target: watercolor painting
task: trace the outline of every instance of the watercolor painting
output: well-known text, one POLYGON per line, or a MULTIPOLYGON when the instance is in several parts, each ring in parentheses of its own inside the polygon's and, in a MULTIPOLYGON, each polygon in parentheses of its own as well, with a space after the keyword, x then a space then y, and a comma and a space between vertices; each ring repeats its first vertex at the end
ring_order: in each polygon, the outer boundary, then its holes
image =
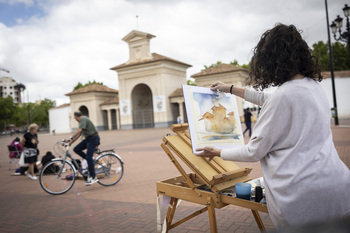
POLYGON ((244 145, 244 141, 241 126, 240 118, 236 101, 236 96, 230 94, 219 92, 214 92, 207 88, 187 85, 183 85, 183 90, 191 138, 193 153, 196 148, 207 146, 213 146, 221 149, 244 145))

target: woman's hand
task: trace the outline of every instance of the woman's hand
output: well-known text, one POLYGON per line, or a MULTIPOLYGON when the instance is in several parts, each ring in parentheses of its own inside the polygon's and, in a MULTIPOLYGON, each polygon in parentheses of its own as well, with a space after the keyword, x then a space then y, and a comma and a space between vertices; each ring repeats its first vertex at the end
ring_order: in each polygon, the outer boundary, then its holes
POLYGON ((201 148, 197 148, 196 151, 198 152, 202 152, 195 155, 198 155, 196 156, 204 157, 208 157, 210 162, 215 156, 216 156, 220 157, 221 149, 219 149, 212 147, 205 147, 201 148))
POLYGON ((222 91, 228 93, 230 92, 230 88, 231 86, 222 82, 218 81, 220 82, 216 82, 212 84, 210 88, 212 92, 213 91, 218 91, 216 90, 222 91))

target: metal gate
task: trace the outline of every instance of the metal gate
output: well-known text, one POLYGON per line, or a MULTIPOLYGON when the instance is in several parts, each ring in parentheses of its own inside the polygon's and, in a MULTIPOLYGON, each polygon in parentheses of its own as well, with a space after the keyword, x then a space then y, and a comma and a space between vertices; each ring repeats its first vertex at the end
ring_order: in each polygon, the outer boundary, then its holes
POLYGON ((133 110, 133 127, 134 129, 139 128, 153 128, 154 126, 153 109, 141 109, 137 110, 133 110))

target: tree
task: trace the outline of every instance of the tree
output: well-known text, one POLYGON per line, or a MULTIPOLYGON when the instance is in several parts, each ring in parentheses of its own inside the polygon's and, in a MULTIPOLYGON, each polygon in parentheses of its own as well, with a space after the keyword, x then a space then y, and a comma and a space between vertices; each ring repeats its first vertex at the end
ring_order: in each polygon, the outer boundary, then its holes
POLYGON ((77 90, 86 86, 93 85, 91 84, 96 84, 103 85, 103 82, 96 82, 94 79, 93 82, 89 81, 89 82, 83 85, 81 82, 77 82, 79 83, 74 87, 73 91, 76 90, 77 90))
MULTIPOLYGON (((250 63, 248 64, 239 65, 238 61, 239 60, 235 59, 229 63, 232 65, 236 65, 235 66, 244 68, 245 69, 250 70, 250 63)), ((209 66, 204 65, 204 69, 205 68, 204 70, 208 69, 220 64, 222 64, 222 62, 220 61, 215 62, 217 63, 212 64, 209 66)))
MULTIPOLYGON (((339 42, 336 42, 332 44, 333 64, 334 70, 346 70, 350 69, 350 65, 349 54, 347 47, 347 46, 339 42)), ((322 71, 329 71, 330 69, 330 61, 328 48, 328 44, 321 41, 317 42, 312 45, 313 49, 312 54, 317 57, 319 62, 321 66, 322 71)))
POLYGON ((229 63, 238 67, 241 67, 245 69, 250 70, 250 62, 247 64, 239 65, 238 60, 234 59, 235 60, 229 63))
POLYGON ((15 124, 13 117, 13 116, 17 111, 17 107, 15 103, 14 105, 13 98, 10 96, 6 97, 8 98, 0 98, 0 107, 1 111, 0 118, 0 128, 4 129, 5 128, 9 125, 11 124, 15 124))
POLYGON ((196 86, 197 86, 197 85, 194 79, 190 78, 191 79, 187 80, 187 85, 196 86))
POLYGON ((217 61, 217 63, 212 64, 209 66, 204 65, 204 70, 207 69, 211 68, 217 65, 222 64, 222 62, 221 61, 217 61))
POLYGON ((36 123, 40 126, 48 126, 49 122, 49 117, 48 110, 56 106, 56 101, 54 101, 50 100, 46 98, 39 103, 41 104, 28 105, 31 107, 29 108, 31 111, 31 122, 35 122, 36 123))
POLYGON ((334 70, 349 70, 350 68, 349 52, 347 47, 346 45, 339 42, 336 42, 332 44, 332 50, 334 65, 334 70))

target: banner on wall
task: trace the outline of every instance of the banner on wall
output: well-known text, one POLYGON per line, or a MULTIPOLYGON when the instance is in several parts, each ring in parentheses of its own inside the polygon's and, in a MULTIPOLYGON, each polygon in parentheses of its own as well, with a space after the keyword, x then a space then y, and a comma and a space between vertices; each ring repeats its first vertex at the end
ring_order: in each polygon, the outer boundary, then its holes
POLYGON ((166 99, 164 95, 160 96, 153 96, 153 104, 154 106, 153 105, 154 112, 166 112, 166 99))
POLYGON ((127 115, 131 115, 131 109, 130 100, 128 99, 123 99, 125 100, 120 100, 120 115, 123 116, 127 115))

